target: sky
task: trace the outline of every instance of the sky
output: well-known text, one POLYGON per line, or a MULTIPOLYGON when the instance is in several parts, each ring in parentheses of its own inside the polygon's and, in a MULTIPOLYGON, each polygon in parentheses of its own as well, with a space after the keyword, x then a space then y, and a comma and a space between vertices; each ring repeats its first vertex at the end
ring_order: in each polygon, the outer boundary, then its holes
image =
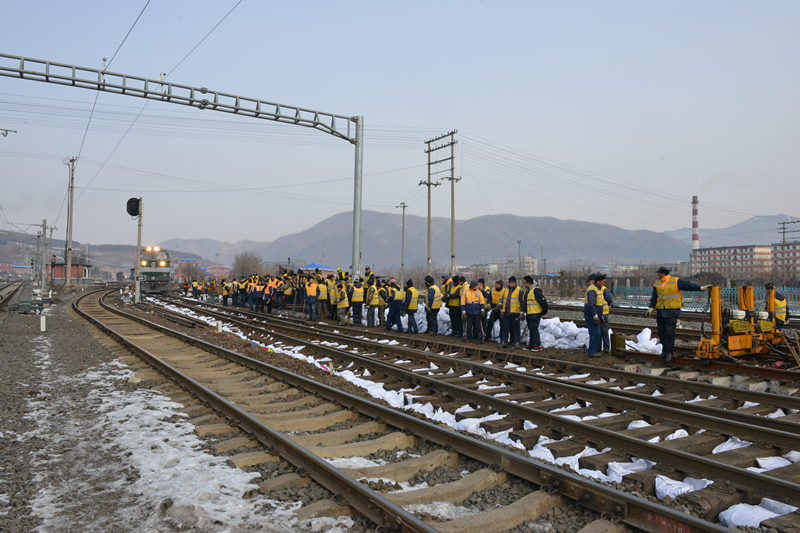
MULTIPOLYGON (((691 225, 691 196, 699 195, 701 227, 724 227, 757 215, 800 214, 796 206, 800 160, 800 72, 798 68, 800 3, 793 1, 510 1, 306 2, 169 0, 4 2, 0 53, 99 69, 105 57, 108 71, 157 79, 162 72, 170 82, 365 119, 363 209, 397 213, 403 201, 411 214, 426 214, 424 141, 455 129, 456 218, 505 213, 610 223, 627 229, 670 230, 691 225)), ((0 76, 0 127, 17 131, 0 138, 0 229, 14 229, 46 219, 63 235, 66 225, 67 158, 76 156, 74 239, 94 243, 135 243, 137 225, 123 210, 129 196, 144 197, 144 242, 189 238, 268 241, 309 227, 353 206, 354 145, 316 130, 127 96, 0 76)), ((432 190, 433 216, 450 215, 450 182, 432 190)))

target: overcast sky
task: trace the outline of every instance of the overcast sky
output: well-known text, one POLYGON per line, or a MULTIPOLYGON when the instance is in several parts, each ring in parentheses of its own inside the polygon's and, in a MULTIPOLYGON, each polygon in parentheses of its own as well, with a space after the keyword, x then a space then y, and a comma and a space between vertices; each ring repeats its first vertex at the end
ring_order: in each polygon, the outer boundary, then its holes
MULTIPOLYGON (((426 213, 424 140, 456 128, 457 218, 503 213, 596 221, 634 229, 667 230, 691 225, 691 195, 699 195, 703 227, 724 227, 754 215, 799 214, 800 99, 800 1, 541 1, 277 2, 243 0, 189 56, 185 57, 238 2, 151 0, 107 70, 152 78, 169 71, 168 81, 366 119, 363 208, 391 213, 404 200, 413 214, 426 213)), ((69 170, 62 159, 77 155, 75 238, 86 243, 134 242, 137 226, 123 211, 127 197, 144 196, 146 243, 175 237, 268 240, 306 228, 335 213, 352 209, 353 146, 316 130, 156 102, 80 89, 0 76, 0 127, 18 130, 0 139, 0 225, 56 220, 61 235, 66 225, 65 194, 69 170)), ((147 1, 6 2, 2 2, 1 53, 93 67, 112 57, 147 1)), ((450 216, 449 184, 433 189, 433 215, 450 216)))

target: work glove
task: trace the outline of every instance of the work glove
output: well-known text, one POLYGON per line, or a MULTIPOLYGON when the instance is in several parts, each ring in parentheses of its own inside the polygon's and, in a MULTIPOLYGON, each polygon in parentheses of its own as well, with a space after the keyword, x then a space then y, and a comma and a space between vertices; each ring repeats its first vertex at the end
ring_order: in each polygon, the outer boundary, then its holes
POLYGON ((701 291, 705 291, 709 290, 714 286, 712 285, 703 285, 700 287, 701 291))
POLYGON ((648 308, 645 314, 646 317, 650 317, 653 315, 654 309, 652 308, 648 308))
POLYGON ((594 315, 593 318, 593 323, 596 325, 600 324, 600 319, 598 315, 594 315))

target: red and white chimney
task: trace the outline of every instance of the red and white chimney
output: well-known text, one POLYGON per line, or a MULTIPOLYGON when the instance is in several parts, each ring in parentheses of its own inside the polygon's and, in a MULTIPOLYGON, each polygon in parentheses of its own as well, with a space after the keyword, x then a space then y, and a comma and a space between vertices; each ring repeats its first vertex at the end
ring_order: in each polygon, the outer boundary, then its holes
POLYGON ((699 232, 699 227, 698 210, 699 202, 697 196, 693 196, 692 199, 692 251, 700 249, 699 232))

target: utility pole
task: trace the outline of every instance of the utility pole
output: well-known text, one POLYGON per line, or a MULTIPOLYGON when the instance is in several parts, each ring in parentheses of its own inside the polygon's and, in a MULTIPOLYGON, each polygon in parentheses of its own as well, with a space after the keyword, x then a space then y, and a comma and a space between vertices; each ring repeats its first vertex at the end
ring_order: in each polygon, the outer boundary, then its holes
POLYGON ((782 235, 781 248, 781 259, 782 281, 782 285, 786 286, 789 273, 789 268, 787 248, 787 233, 791 234, 794 233, 800 233, 800 230, 788 230, 787 227, 791 224, 800 224, 800 220, 794 221, 784 221, 779 223, 779 231, 782 235))
POLYGON ((65 258, 65 267, 66 265, 64 292, 68 294, 71 290, 72 281, 71 278, 72 256, 72 235, 74 212, 74 174, 77 157, 73 157, 64 163, 70 167, 68 193, 69 197, 68 208, 66 255, 65 258))
POLYGON ((524 274, 522 266, 521 245, 522 240, 518 239, 517 238, 518 250, 518 274, 521 278, 524 274))
POLYGON ((135 295, 134 304, 140 304, 140 292, 141 284, 140 277, 141 255, 142 225, 143 204, 141 196, 138 200, 138 223, 137 244, 136 253, 135 276, 135 295))
POLYGON ((41 252, 41 282, 40 286, 42 290, 42 297, 44 297, 44 291, 47 280, 46 270, 47 250, 47 223, 46 219, 43 219, 42 226, 41 237, 42 235, 41 252))
POLYGON ((537 274, 538 276, 540 273, 539 271, 543 272, 541 273, 546 273, 546 269, 544 270, 540 270, 544 267, 545 263, 544 258, 543 246, 540 246, 540 268, 537 269, 537 274))
POLYGON ((52 226, 48 229, 50 229, 50 234, 48 246, 48 257, 52 258, 50 259, 49 282, 50 287, 51 291, 54 287, 53 270, 53 257, 52 253, 53 235, 53 231, 58 228, 52 226))
POLYGON ((404 287, 405 281, 404 254, 405 220, 405 211, 408 206, 405 202, 401 202, 401 204, 397 205, 396 208, 402 208, 401 250, 401 271, 400 278, 401 288, 404 287))
MULTIPOLYGON (((441 185, 440 181, 432 182, 431 177, 431 157, 430 144, 428 144, 427 157, 427 169, 428 173, 427 177, 427 181, 420 181, 418 185, 427 187, 427 275, 432 277, 432 244, 431 221, 431 187, 441 185)), ((432 141, 426 141, 429 143, 432 141)))
MULTIPOLYGON (((431 174, 436 174, 447 171, 447 169, 439 171, 432 172, 432 166, 450 161, 449 176, 441 179, 451 181, 451 263, 450 270, 451 274, 455 274, 455 183, 461 179, 454 176, 455 171, 454 164, 455 158, 454 149, 457 142, 454 137, 458 130, 453 130, 447 133, 426 141, 427 147, 425 151, 428 155, 428 170, 429 182, 431 174), (430 161, 430 153, 443 149, 450 146, 450 156, 434 161, 430 161), (434 142, 443 140, 449 138, 448 142, 440 145, 431 146, 434 142)), ((429 267, 429 273, 431 268, 430 263, 430 235, 429 237, 429 249, 428 253, 429 267)), ((429 215, 429 229, 430 227, 430 213, 429 215)))

